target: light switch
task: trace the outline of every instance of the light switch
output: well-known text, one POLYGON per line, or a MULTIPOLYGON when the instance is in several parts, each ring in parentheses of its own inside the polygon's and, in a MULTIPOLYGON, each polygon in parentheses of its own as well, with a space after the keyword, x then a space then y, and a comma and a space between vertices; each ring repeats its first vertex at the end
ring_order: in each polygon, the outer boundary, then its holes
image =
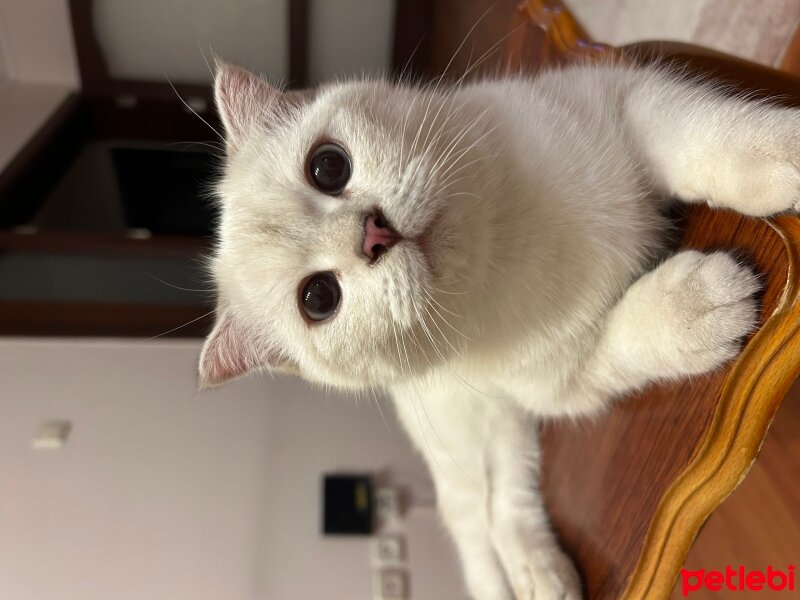
POLYGON ((374 573, 373 590, 373 596, 374 600, 406 600, 408 597, 408 592, 407 571, 400 569, 382 569, 374 573))
POLYGON ((57 449, 62 447, 66 443, 73 425, 67 420, 60 420, 52 419, 41 422, 31 442, 31 446, 35 449, 57 449))
POLYGON ((372 544, 373 565, 378 566, 396 566, 404 561, 405 552, 404 551, 405 541, 404 536, 397 534, 383 534, 374 538, 372 544))

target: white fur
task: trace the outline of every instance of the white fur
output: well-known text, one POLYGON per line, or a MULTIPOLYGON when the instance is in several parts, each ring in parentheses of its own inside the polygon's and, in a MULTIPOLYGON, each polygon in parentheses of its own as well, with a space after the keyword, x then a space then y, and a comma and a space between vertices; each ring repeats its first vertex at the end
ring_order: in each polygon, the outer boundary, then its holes
MULTIPOLYGON (((379 388, 391 392, 408 435, 429 461, 442 513, 462 559, 470 592, 476 600, 580 598, 580 580, 551 532, 538 489, 536 417, 597 415, 614 397, 659 379, 677 378, 713 370, 732 357, 756 319, 757 277, 724 253, 681 252, 647 272, 662 254, 669 227, 660 213, 662 197, 673 194, 759 216, 796 208, 800 198, 800 115, 798 111, 726 97, 710 86, 684 81, 660 71, 604 65, 575 67, 538 76, 422 90, 375 81, 342 83, 323 88, 310 103, 277 107, 273 89, 239 103, 247 114, 222 115, 229 127, 229 154, 219 189, 223 210, 214 270, 220 293, 220 311, 246 332, 235 345, 262 357, 261 366, 288 369, 313 382, 349 389, 379 388), (339 141, 352 156, 353 176, 341 198, 316 192, 303 175, 308 152, 321 138, 339 141), (336 270, 342 289, 342 305, 330 321, 308 325, 298 308, 298 287, 308 274, 336 270), (401 234, 421 241, 396 245, 374 266, 360 252, 364 213, 378 206, 401 234)), ((218 77, 218 97, 257 90, 259 85, 225 87, 218 77)), ((204 353, 204 364, 215 361, 214 350, 204 353)))

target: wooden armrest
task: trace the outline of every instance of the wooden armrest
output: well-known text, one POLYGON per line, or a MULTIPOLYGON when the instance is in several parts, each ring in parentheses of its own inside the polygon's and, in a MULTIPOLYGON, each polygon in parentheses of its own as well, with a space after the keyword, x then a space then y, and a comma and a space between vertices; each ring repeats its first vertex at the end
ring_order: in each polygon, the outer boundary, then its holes
MULTIPOLYGON (((682 247, 704 250, 735 249, 752 261, 763 275, 765 286, 760 329, 749 339, 737 360, 721 372, 674 384, 654 386, 620 403, 608 414, 592 423, 549 422, 544 428, 544 492, 557 532, 583 572, 589 599, 625 598, 632 600, 669 597, 692 542, 709 514, 737 487, 756 458, 783 397, 800 372, 800 304, 798 300, 800 257, 800 219, 790 215, 764 221, 696 205, 684 209, 682 247)), ((507 47, 506 62, 508 70, 536 70, 560 65, 578 58, 609 57, 638 62, 681 61, 692 70, 722 79, 733 86, 770 96, 781 95, 780 102, 800 107, 800 81, 785 74, 708 50, 684 44, 653 42, 630 45, 619 49, 593 43, 560 1, 530 0, 520 6, 507 47)))

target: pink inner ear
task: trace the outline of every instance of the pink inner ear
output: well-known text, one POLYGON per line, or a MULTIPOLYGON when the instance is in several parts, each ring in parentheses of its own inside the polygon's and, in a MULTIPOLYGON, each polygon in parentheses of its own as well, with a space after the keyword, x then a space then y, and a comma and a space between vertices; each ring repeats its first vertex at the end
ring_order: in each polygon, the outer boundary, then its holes
POLYGON ((240 67, 220 62, 217 66, 215 85, 215 99, 220 116, 224 124, 229 143, 236 144, 247 132, 250 128, 269 119, 270 114, 278 107, 273 105, 282 92, 260 77, 240 67))
POLYGON ((220 318, 213 330, 205 342, 200 361, 201 386, 214 386, 244 375, 251 370, 260 366, 258 357, 251 345, 245 332, 240 328, 229 314, 225 313, 220 318))

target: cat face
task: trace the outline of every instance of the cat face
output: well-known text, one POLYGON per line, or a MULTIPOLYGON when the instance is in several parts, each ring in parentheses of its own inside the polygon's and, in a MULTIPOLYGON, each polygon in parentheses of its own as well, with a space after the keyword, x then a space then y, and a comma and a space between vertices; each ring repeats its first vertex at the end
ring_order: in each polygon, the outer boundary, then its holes
POLYGON ((478 247, 485 228, 479 225, 483 214, 469 193, 475 140, 483 134, 483 120, 436 91, 423 92, 379 82, 346 83, 323 89, 312 99, 297 100, 242 69, 222 64, 216 78, 216 99, 226 132, 227 159, 218 191, 222 206, 219 242, 211 265, 219 295, 216 326, 204 347, 200 368, 203 384, 217 384, 253 369, 266 368, 295 372, 310 380, 350 388, 384 384, 444 361, 463 345, 462 327, 470 295, 480 281, 478 247))

